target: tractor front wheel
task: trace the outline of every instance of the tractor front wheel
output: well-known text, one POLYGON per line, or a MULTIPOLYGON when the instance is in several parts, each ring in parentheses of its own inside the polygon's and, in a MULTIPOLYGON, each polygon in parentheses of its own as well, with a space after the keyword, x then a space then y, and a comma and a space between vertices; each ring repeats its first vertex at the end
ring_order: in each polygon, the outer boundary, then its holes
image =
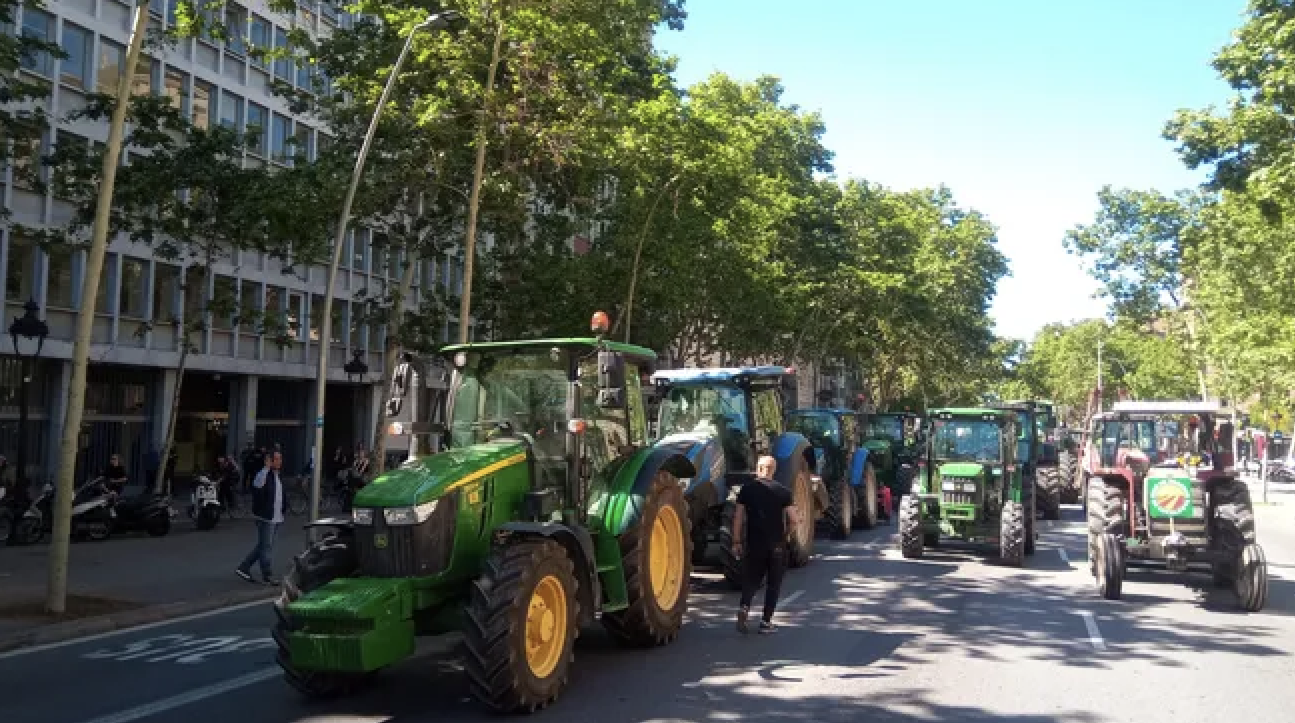
POLYGON ((870 461, 864 464, 863 480, 860 487, 861 501, 857 514, 857 524, 864 529, 871 529, 876 526, 879 515, 878 508, 878 486, 875 469, 870 461))
POLYGON ((903 557, 912 559, 921 558, 923 554, 924 541, 921 514, 921 499, 915 496, 907 495, 900 500, 898 522, 900 547, 903 557))
POLYGON ((829 487, 830 502, 825 514, 829 534, 833 539, 840 540, 848 539, 852 532, 855 515, 854 502, 854 494, 849 481, 846 477, 842 476, 835 480, 829 487))
POLYGON ((487 560, 482 574, 473 584, 465 618, 464 641, 467 653, 465 665, 471 695, 496 712, 534 712, 555 700, 567 684, 578 629, 579 609, 574 564, 561 544, 549 539, 526 538, 494 548, 487 560))
POLYGON ((1009 501, 1002 507, 1000 529, 1000 558, 1006 564, 1018 567, 1022 565, 1025 549, 1026 522, 1022 504, 1009 501))
POLYGON ((1116 535, 1107 533, 1096 536, 1095 544, 1096 550, 1095 564, 1097 589, 1103 598, 1110 600, 1117 600, 1121 598, 1122 584, 1126 570, 1124 546, 1116 535))
POLYGON ((646 500, 639 523, 624 532, 619 541, 627 585, 629 605, 625 610, 602 614, 601 619, 605 628, 620 642, 631 645, 649 647, 667 644, 678 635, 687 606, 691 565, 688 508, 677 478, 665 471, 658 471, 646 500))
POLYGON ((297 691, 310 698, 323 699, 333 698, 352 693, 371 678, 370 674, 337 673, 300 670, 292 664, 287 634, 300 628, 288 609, 288 605, 308 593, 335 579, 352 575, 358 570, 358 557, 351 539, 335 535, 329 535, 295 557, 290 572, 283 579, 280 596, 273 606, 277 621, 272 635, 277 647, 276 661, 283 670, 285 680, 297 691))
POLYGON ((1037 503, 1044 520, 1060 520, 1061 490, 1061 482, 1058 468, 1040 468, 1037 472, 1037 503))
POLYGON ((808 464, 804 458, 798 455, 793 455, 793 472, 788 480, 794 504, 798 513, 798 524, 792 532, 789 554, 789 563, 791 568, 799 568, 808 565, 813 551, 815 526, 814 513, 814 501, 808 464))
POLYGON ((1266 560, 1263 550, 1258 544, 1251 543, 1247 545, 1242 551, 1234 585, 1234 590, 1243 609, 1249 612, 1259 612, 1265 607, 1268 594, 1268 580, 1266 560))

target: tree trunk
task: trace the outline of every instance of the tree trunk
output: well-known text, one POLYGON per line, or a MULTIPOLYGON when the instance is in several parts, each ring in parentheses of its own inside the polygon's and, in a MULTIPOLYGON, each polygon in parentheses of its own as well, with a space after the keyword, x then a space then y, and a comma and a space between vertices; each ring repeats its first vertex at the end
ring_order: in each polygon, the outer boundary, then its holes
POLYGON ((149 5, 137 1, 126 61, 118 79, 116 104, 112 112, 104 155, 92 234, 81 292, 81 303, 76 322, 69 394, 60 445, 55 496, 52 512, 53 523, 49 560, 46 612, 58 615, 66 612, 66 601, 72 501, 77 457, 84 407, 95 306, 103 273, 116 173, 118 169, 134 71, 139 59, 148 28, 149 5))
MULTIPOLYGON (((401 281, 393 301, 394 312, 388 326, 384 347, 382 389, 390 389, 400 347, 399 338, 403 323, 403 304, 411 290, 419 257, 411 250, 409 254, 409 260, 402 275, 401 281)), ((374 476, 382 474, 385 468, 387 404, 378 404, 370 466, 374 476)), ((417 393, 419 389, 413 389, 410 393, 417 393)))
POLYGON ((184 376, 190 351, 189 332, 182 327, 182 347, 176 371, 177 376, 174 394, 168 411, 166 432, 162 449, 160 455, 159 467, 154 491, 159 494, 168 493, 171 489, 171 481, 167 475, 170 452, 173 446, 174 434, 179 412, 184 376))
POLYGON ((490 63, 488 67, 486 84, 483 91, 481 116, 478 120, 473 178, 470 194, 465 242, 464 275, 460 303, 458 344, 468 343, 471 311, 471 293, 474 268, 475 247, 477 238, 481 188, 484 181, 485 164, 489 130, 492 119, 490 102, 500 61, 505 27, 503 7, 500 6, 490 63))
POLYGON ((679 177, 675 176, 670 179, 662 186, 651 207, 641 229, 634 256, 624 317, 625 321, 625 343, 630 343, 632 314, 637 278, 643 249, 654 215, 669 188, 679 177))

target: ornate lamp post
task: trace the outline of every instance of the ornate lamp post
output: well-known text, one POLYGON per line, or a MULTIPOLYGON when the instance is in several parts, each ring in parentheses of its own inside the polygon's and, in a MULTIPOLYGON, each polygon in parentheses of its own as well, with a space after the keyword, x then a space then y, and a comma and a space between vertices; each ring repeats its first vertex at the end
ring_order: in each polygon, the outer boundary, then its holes
POLYGON ((358 350, 352 351, 352 359, 342 367, 347 375, 349 381, 353 383, 363 382, 365 377, 369 371, 369 367, 363 360, 364 351, 358 350))
POLYGON ((18 448, 16 456, 16 475, 19 487, 25 491, 27 482, 26 473, 27 428, 28 416, 28 390, 31 377, 31 360, 39 357, 49 330, 47 323, 38 316, 40 308, 33 298, 24 305, 25 314, 21 317, 15 318, 9 329, 15 353, 20 359, 22 376, 21 383, 19 413, 18 448), (26 340, 20 344, 20 339, 26 340))

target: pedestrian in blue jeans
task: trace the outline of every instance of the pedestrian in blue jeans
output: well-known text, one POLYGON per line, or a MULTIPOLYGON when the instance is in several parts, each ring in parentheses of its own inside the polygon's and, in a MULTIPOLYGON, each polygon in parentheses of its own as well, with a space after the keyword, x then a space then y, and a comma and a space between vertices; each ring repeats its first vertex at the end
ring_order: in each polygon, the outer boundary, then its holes
POLYGON ((236 569, 236 575, 249 582, 255 582, 250 573, 253 564, 259 562, 263 583, 270 585, 279 584, 272 574, 272 554, 277 531, 283 522, 286 503, 281 477, 282 453, 277 451, 265 457, 265 467, 254 477, 252 493, 252 509, 257 528, 257 543, 236 569))

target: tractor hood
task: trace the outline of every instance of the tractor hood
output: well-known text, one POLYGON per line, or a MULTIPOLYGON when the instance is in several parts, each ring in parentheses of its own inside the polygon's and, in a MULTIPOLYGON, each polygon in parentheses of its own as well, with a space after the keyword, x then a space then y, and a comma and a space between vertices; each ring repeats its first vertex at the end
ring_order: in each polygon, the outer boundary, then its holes
POLYGON ((467 447, 454 449, 437 454, 418 458, 384 474, 355 494, 354 507, 396 507, 418 505, 440 498, 454 489, 503 469, 526 461, 526 449, 520 441, 513 439, 504 439, 467 447))
POLYGON ((953 477, 968 478, 980 476, 984 470, 984 466, 978 463, 970 462, 950 462, 939 465, 939 474, 943 477, 953 477))

